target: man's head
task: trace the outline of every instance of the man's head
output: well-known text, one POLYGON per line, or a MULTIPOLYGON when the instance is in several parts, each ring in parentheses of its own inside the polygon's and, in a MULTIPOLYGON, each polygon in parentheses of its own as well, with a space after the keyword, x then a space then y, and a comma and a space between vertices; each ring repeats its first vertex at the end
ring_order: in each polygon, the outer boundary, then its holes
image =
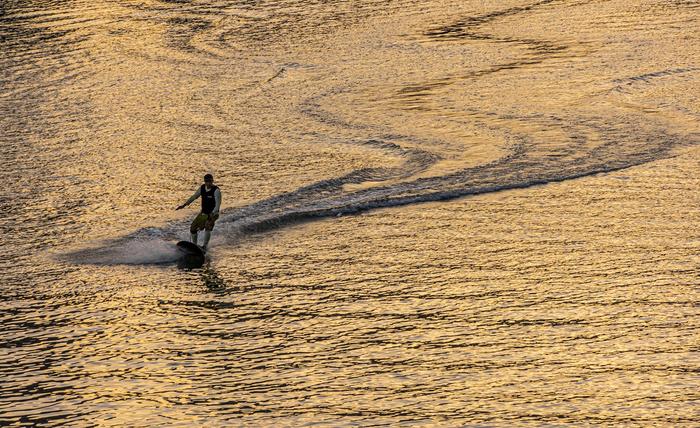
POLYGON ((210 174, 206 174, 204 177, 204 181, 205 185, 209 186, 213 185, 213 176, 210 174))

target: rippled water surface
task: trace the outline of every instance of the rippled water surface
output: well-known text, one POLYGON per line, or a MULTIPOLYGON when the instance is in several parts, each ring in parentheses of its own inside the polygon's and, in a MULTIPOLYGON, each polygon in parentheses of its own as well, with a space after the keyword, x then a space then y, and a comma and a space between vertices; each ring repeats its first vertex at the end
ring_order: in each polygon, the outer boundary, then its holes
POLYGON ((700 228, 700 2, 693 0, 618 0, 172 1, 0 0, 0 206, 2 290, 0 297, 0 425, 141 426, 471 426, 698 426, 700 422, 700 228), (204 172, 212 172, 223 193, 223 207, 206 264, 200 269, 178 269, 173 242, 185 238, 195 209, 174 211, 194 190, 204 172))

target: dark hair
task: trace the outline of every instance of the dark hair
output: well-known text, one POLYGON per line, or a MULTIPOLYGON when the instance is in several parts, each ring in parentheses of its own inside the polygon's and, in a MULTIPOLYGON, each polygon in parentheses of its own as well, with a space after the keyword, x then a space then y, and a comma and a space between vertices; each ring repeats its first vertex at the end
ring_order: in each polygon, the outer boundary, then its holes
POLYGON ((213 181, 213 176, 210 174, 206 174, 204 177, 204 181, 213 181))

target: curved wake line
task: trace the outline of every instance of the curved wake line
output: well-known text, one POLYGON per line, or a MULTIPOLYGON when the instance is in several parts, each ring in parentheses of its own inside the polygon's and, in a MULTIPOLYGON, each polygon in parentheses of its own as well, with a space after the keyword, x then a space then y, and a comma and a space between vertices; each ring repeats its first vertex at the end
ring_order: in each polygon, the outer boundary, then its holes
MULTIPOLYGON (((514 135, 518 142, 512 146, 510 154, 494 161, 443 176, 422 178, 353 191, 345 191, 345 185, 398 179, 407 180, 441 160, 439 156, 426 150, 403 147, 399 144, 375 139, 346 142, 352 145, 368 147, 399 157, 403 163, 394 167, 360 169, 340 177, 324 180, 241 207, 223 211, 216 230, 228 245, 234 245, 248 236, 319 218, 358 213, 375 209, 446 200, 510 190, 522 189, 617 171, 669 157, 673 148, 698 143, 667 134, 659 124, 651 124, 646 116, 632 116, 619 112, 614 116, 596 113, 565 118, 543 115, 536 117, 518 116, 505 112, 497 117, 509 121, 519 121, 545 129, 557 129, 564 135, 563 139, 535 141, 536 135, 514 135)), ((67 257, 75 262, 101 264, 149 264, 171 262, 173 246, 171 241, 186 231, 186 221, 179 220, 160 228, 140 229, 126 236, 101 244, 97 247, 72 252, 67 257)), ((542 0, 529 6, 512 8, 478 17, 464 19, 425 34, 438 41, 473 40, 485 39, 500 43, 520 43, 530 47, 531 53, 516 63, 495 66, 460 78, 473 79, 485 74, 532 66, 563 55, 579 55, 572 47, 542 40, 503 38, 476 31, 487 22, 505 16, 528 12, 535 8, 559 2, 555 0, 542 0)), ((350 123, 322 109, 319 100, 341 90, 337 88, 307 100, 299 106, 301 114, 328 125, 369 131, 376 134, 381 128, 368 124, 350 123)), ((675 69, 668 72, 645 75, 633 80, 647 82, 660 77, 694 70, 675 69)), ((402 96, 430 93, 422 90, 426 85, 422 83, 405 87, 402 96)), ((425 143, 409 136, 387 135, 386 140, 425 143)))
MULTIPOLYGON (((356 214, 376 209, 395 207, 423 203, 452 200, 464 197, 528 188, 615 172, 671 157, 668 153, 663 156, 648 155, 638 159, 634 162, 619 162, 557 176, 543 177, 534 176, 527 180, 502 183, 489 183, 464 189, 456 189, 430 192, 410 195, 390 196, 383 199, 377 199, 369 198, 344 205, 340 205, 302 210, 292 210, 274 215, 265 215, 255 218, 242 219, 238 215, 233 214, 224 219, 224 225, 229 233, 228 237, 233 240, 238 240, 246 235, 258 233, 281 228, 293 224, 320 218, 356 214)), ((423 179, 428 182, 433 179, 423 179)))
MULTIPOLYGON (((522 189, 618 171, 670 157, 673 144, 659 146, 643 154, 639 154, 627 159, 613 159, 593 165, 569 165, 569 171, 562 173, 532 169, 537 160, 528 160, 526 152, 518 148, 510 155, 491 163, 461 171, 448 176, 418 179, 412 182, 351 192, 342 191, 343 185, 352 182, 357 182, 359 171, 334 179, 326 180, 243 207, 223 211, 216 229, 226 245, 234 245, 253 235, 316 219, 359 213, 377 209, 448 200, 504 191, 522 189), (512 176, 503 177, 509 170, 512 176)), ((82 264, 111 265, 145 265, 175 263, 179 256, 173 243, 186 232, 187 221, 175 221, 161 228, 143 228, 123 237, 101 243, 95 247, 80 249, 61 256, 61 260, 82 264)))

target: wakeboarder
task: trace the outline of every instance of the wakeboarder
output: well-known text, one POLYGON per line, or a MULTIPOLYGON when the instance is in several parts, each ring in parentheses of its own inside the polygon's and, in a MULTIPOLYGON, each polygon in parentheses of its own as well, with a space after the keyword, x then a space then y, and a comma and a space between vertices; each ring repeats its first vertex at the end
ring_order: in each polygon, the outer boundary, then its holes
POLYGON ((177 211, 187 206, 197 199, 201 197, 201 212, 195 217, 190 226, 191 242, 196 245, 198 242, 198 232, 204 229, 204 235, 203 242, 201 246, 202 250, 206 252, 214 225, 219 216, 219 211, 221 203, 221 193, 219 188, 214 184, 214 180, 211 174, 204 175, 204 182, 186 202, 176 208, 177 211))

